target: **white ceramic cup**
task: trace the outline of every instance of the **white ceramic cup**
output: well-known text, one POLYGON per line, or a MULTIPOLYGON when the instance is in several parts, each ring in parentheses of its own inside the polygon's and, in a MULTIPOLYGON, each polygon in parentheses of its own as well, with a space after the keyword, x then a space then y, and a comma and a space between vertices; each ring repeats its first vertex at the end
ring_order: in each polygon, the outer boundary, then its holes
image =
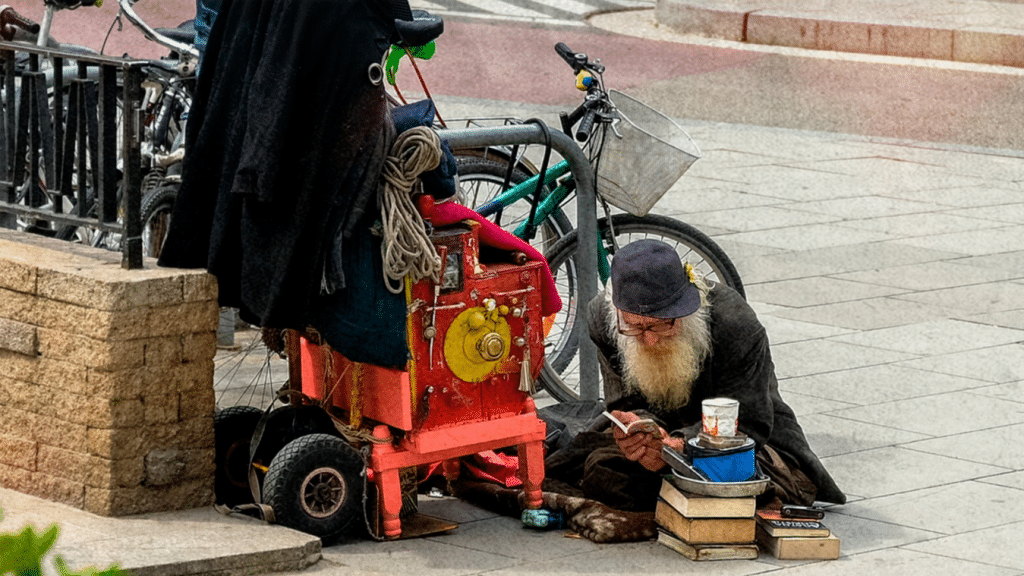
POLYGON ((737 435, 739 405, 738 401, 728 398, 710 398, 702 401, 702 424, 704 433, 712 437, 737 435))

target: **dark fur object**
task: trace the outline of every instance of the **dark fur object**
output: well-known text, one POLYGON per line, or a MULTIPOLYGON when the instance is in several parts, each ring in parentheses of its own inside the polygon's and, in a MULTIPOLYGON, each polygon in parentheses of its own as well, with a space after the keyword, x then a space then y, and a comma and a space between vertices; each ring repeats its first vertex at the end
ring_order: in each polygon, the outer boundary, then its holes
MULTIPOLYGON (((638 541, 653 539, 657 535, 653 512, 633 512, 616 510, 594 500, 550 492, 543 492, 543 504, 546 509, 564 512, 570 529, 595 543, 608 543, 638 541)), ((524 508, 522 490, 506 488, 494 483, 460 480, 452 483, 452 490, 455 495, 487 510, 507 516, 519 517, 524 508)))
POLYGON ((261 340, 268 350, 283 356, 285 350, 285 330, 280 328, 273 328, 263 327, 261 330, 261 340))

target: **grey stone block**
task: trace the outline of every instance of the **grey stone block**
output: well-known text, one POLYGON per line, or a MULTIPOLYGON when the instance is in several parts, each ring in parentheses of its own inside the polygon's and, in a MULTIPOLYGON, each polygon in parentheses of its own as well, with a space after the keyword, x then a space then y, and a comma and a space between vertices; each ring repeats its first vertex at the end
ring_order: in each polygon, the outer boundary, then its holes
POLYGON ((37 330, 35 326, 12 320, 0 318, 0 349, 6 350, 29 356, 36 356, 38 353, 38 339, 37 330))

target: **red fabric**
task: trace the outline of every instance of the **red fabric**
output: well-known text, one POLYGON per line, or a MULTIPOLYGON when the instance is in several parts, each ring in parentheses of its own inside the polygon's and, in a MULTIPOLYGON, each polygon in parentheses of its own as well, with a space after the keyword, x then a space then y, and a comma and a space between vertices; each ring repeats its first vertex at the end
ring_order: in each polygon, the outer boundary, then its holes
MULTIPOLYGON (((522 485, 522 481, 518 475, 518 457, 495 452, 491 450, 487 450, 478 453, 464 456, 459 459, 460 473, 469 478, 496 483, 509 488, 514 488, 522 485)), ((433 476, 443 475, 442 462, 436 462, 419 467, 419 483, 424 483, 433 476)), ((368 474, 372 474, 372 470, 368 468, 368 474)))
POLYGON ((519 251, 525 253, 529 259, 546 263, 541 273, 543 285, 540 287, 542 298, 542 313, 545 317, 562 309, 562 302, 558 293, 550 270, 543 255, 537 250, 521 239, 506 231, 469 208, 453 202, 435 205, 431 218, 434 225, 440 227, 450 225, 460 221, 470 219, 480 223, 480 241, 488 246, 509 251, 519 251))
POLYGON ((488 450, 463 458, 462 463, 470 476, 479 479, 498 483, 508 488, 514 488, 522 485, 522 480, 517 476, 518 466, 518 457, 499 453, 488 450))

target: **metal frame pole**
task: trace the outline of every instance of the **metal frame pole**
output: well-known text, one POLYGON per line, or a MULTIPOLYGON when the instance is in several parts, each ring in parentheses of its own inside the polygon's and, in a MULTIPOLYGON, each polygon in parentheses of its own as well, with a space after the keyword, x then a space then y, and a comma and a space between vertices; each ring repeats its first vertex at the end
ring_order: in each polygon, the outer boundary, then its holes
MULTIPOLYGON (((550 130, 552 148, 562 156, 568 163, 577 185, 577 229, 579 248, 575 258, 578 274, 578 305, 576 311, 576 322, 586 327, 586 310, 589 303, 597 294, 597 244, 598 238, 595 175, 582 149, 568 135, 556 130, 550 130)), ((509 126, 438 130, 440 138, 448 142, 453 149, 522 144, 545 144, 546 140, 543 128, 534 124, 523 124, 509 126)), ((598 364, 596 347, 587 335, 588 330, 582 330, 579 345, 580 367, 580 395, 582 400, 598 400, 600 396, 598 385, 598 364)))

